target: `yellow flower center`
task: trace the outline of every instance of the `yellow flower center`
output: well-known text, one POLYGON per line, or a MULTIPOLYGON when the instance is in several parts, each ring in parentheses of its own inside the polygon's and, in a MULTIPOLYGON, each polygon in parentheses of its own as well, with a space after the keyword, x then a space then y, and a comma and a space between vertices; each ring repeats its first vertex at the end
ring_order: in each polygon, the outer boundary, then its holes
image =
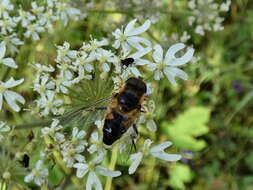
POLYGON ((3 85, 0 84, 0 93, 3 93, 6 89, 3 85))

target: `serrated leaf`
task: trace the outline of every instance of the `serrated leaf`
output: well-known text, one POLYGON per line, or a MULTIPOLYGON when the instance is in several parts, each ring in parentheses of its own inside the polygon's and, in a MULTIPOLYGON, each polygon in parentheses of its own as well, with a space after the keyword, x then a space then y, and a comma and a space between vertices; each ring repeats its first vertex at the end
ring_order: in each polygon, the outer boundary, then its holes
POLYGON ((169 185, 174 188, 177 189, 185 189, 185 187, 184 183, 190 182, 192 180, 193 176, 193 175, 190 169, 187 165, 181 164, 175 164, 177 165, 170 170, 171 176, 169 180, 169 185))
POLYGON ((177 117, 177 118, 174 123, 164 122, 162 126, 165 132, 169 137, 172 142, 178 147, 182 149, 184 149, 196 151, 203 149, 206 145, 205 141, 197 139, 195 138, 207 133, 209 128, 205 125, 208 121, 210 116, 210 109, 203 107, 192 107, 177 117))

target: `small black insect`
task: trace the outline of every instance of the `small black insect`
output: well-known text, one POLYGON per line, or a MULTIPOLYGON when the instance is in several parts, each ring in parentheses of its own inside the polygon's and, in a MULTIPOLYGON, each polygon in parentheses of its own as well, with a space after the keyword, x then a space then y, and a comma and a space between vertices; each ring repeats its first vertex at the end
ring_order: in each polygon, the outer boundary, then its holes
POLYGON ((29 167, 30 157, 26 154, 24 154, 22 160, 19 162, 21 163, 23 167, 28 168, 29 167))
POLYGON ((121 64, 127 67, 132 64, 134 63, 134 59, 132 58, 127 58, 123 60, 121 60, 121 64))

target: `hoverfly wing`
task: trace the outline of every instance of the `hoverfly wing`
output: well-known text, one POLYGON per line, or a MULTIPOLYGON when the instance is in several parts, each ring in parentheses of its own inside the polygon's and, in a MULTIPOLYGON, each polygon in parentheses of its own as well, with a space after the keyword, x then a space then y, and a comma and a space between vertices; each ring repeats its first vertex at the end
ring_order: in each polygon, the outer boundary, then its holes
POLYGON ((111 96, 109 97, 102 98, 92 103, 76 107, 75 108, 60 116, 59 116, 58 120, 59 118, 61 125, 68 126, 68 125, 75 126, 84 126, 88 124, 90 124, 97 120, 102 119, 105 113, 106 107, 111 98, 111 96))

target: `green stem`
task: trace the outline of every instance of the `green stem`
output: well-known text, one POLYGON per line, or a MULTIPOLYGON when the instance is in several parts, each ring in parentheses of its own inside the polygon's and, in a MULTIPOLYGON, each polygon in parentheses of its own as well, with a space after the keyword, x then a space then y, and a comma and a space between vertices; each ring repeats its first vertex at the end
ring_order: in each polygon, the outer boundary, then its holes
MULTIPOLYGON (((110 170, 114 170, 115 168, 115 167, 117 160, 118 148, 118 144, 117 144, 113 147, 112 151, 112 155, 109 167, 110 170)), ((107 178, 104 190, 111 190, 112 180, 112 178, 111 177, 107 177, 107 178)))
MULTIPOLYGON (((53 155, 56 161, 56 162, 62 169, 66 175, 70 176, 71 181, 78 187, 81 185, 79 180, 75 176, 71 176, 71 175, 72 172, 70 168, 67 168, 60 153, 56 150, 53 150, 53 155)), ((46 145, 50 146, 48 145, 55 143, 53 142, 52 141, 49 136, 45 136, 44 140, 46 144, 46 145)))

